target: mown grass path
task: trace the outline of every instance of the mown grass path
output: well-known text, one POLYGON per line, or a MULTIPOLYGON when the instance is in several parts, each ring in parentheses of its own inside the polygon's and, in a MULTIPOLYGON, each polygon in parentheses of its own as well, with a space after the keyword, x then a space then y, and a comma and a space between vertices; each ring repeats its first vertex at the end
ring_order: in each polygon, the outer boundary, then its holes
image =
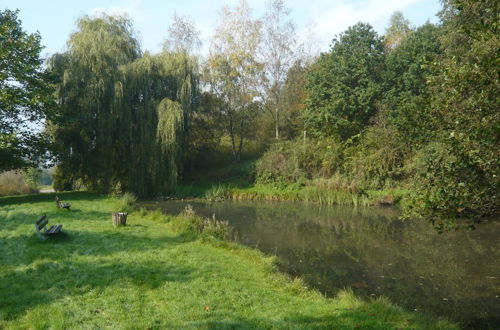
POLYGON ((130 214, 127 227, 113 228, 110 213, 116 211, 118 203, 115 199, 88 193, 58 194, 65 201, 72 203, 72 211, 60 210, 55 207, 53 194, 0 198, 0 328, 13 329, 71 328, 148 329, 221 329, 260 328, 292 329, 373 328, 381 329, 432 328, 454 328, 449 323, 406 312, 382 299, 366 303, 347 292, 342 292, 337 299, 327 299, 318 293, 304 288, 301 280, 292 280, 276 271, 271 258, 264 257, 261 253, 228 242, 204 241, 174 231, 168 223, 141 216, 138 212, 130 214), (51 224, 63 224, 64 236, 39 242, 36 237, 34 223, 41 214, 47 215, 51 224))

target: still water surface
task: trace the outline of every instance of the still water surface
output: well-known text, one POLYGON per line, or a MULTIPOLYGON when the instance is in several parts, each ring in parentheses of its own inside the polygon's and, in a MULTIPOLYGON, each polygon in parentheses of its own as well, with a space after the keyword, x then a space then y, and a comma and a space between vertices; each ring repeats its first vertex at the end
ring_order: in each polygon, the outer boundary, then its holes
POLYGON ((315 288, 329 296, 333 296, 342 288, 352 288, 355 293, 367 297, 385 296, 408 309, 440 315, 459 322, 466 327, 481 328, 500 328, 500 221, 493 221, 479 225, 475 231, 470 232, 462 231, 439 234, 426 223, 419 221, 400 221, 396 210, 389 208, 324 207, 299 203, 229 202, 214 203, 169 201, 156 204, 166 213, 175 214, 181 211, 187 204, 191 204, 196 212, 207 217, 215 214, 218 219, 227 220, 236 230, 240 243, 259 249, 266 253, 278 256, 281 269, 293 275, 301 276, 309 286, 315 288))

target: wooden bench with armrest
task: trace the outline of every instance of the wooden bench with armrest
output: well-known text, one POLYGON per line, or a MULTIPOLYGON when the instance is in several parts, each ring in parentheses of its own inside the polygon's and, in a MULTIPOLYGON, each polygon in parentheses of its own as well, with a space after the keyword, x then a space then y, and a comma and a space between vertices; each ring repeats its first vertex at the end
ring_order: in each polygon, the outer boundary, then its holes
POLYGON ((48 221, 47 216, 43 215, 35 224, 38 238, 42 240, 44 240, 48 238, 61 232, 62 226, 61 224, 57 225, 54 225, 47 229, 46 227, 48 223, 48 221))
POLYGON ((65 203, 61 202, 58 196, 55 197, 56 205, 58 208, 62 208, 65 209, 70 210, 71 205, 69 203, 65 203))

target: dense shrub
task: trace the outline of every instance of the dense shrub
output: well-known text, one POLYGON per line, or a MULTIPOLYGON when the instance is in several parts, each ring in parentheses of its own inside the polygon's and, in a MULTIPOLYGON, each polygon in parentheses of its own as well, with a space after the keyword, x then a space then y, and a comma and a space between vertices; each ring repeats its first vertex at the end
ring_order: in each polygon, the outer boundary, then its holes
POLYGON ((201 239, 212 238, 220 240, 230 240, 233 236, 233 229, 227 221, 221 221, 216 219, 215 216, 208 218, 197 215, 191 205, 187 205, 185 209, 180 213, 178 217, 174 217, 169 224, 174 231, 184 236, 184 238, 190 239, 203 238, 201 239))
POLYGON ((21 194, 26 194, 30 193, 37 192, 36 184, 27 184, 25 178, 22 172, 18 171, 8 171, 0 174, 0 196, 14 195, 21 194))
POLYGON ((342 149, 339 145, 323 140, 313 140, 305 142, 298 140, 296 141, 291 141, 275 143, 271 147, 256 164, 256 174, 258 183, 268 183, 280 186, 292 184, 304 185, 307 180, 318 177, 329 177, 338 169, 341 163, 342 149))
POLYGON ((61 166, 57 166, 54 171, 53 174, 53 187, 55 191, 67 191, 74 190, 75 188, 75 181, 73 176, 61 166))
POLYGON ((275 185, 282 188, 292 185, 304 185, 306 182, 319 188, 339 190, 349 190, 355 192, 366 189, 374 189, 387 188, 393 186, 395 182, 404 179, 404 165, 405 157, 409 152, 397 137, 394 131, 387 124, 379 123, 369 128, 364 132, 344 143, 336 143, 332 141, 324 140, 311 141, 306 143, 302 141, 275 143, 263 156, 257 163, 256 168, 257 182, 275 185))
POLYGON ((204 218, 199 222, 198 227, 198 233, 202 235, 203 238, 212 237, 219 240, 228 240, 232 238, 233 234, 233 228, 230 226, 228 221, 217 220, 214 214, 212 218, 204 218))
POLYGON ((133 209, 137 201, 137 198, 133 193, 127 192, 120 197, 118 201, 120 212, 131 212, 133 209))
POLYGON ((498 212, 500 203, 498 169, 490 171, 465 150, 458 152, 461 148, 451 145, 454 141, 444 140, 444 142, 431 143, 417 153, 410 163, 413 176, 413 193, 406 207, 407 214, 423 216, 440 229, 456 226, 454 219, 461 218, 473 221, 498 212))
POLYGON ((352 142, 346 147, 345 154, 345 162, 343 165, 343 173, 357 183, 356 185, 365 189, 380 189, 392 187, 396 181, 401 181, 404 177, 404 164, 405 158, 409 151, 398 137, 393 129, 382 121, 366 130, 363 134, 358 137, 358 141, 352 142))

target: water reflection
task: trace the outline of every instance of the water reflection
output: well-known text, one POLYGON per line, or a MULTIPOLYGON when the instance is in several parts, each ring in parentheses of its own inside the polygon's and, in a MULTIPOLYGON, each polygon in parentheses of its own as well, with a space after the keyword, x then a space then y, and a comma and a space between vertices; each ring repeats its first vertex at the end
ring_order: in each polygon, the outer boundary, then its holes
MULTIPOLYGON (((397 220, 398 212, 389 208, 371 208, 325 207, 295 203, 225 202, 221 203, 191 203, 197 212, 206 216, 216 214, 217 218, 227 220, 236 228, 240 242, 278 256, 283 270, 304 278, 309 285, 332 297, 341 288, 350 287, 358 294, 370 297, 383 295, 408 309, 422 310, 444 316, 461 322, 464 326, 478 328, 496 328, 500 323, 500 223, 496 221, 480 225, 475 231, 469 232, 462 231, 439 234, 425 223, 417 221, 402 222, 397 220)), ((168 213, 178 213, 188 203, 182 202, 165 202, 159 206, 168 213)))

